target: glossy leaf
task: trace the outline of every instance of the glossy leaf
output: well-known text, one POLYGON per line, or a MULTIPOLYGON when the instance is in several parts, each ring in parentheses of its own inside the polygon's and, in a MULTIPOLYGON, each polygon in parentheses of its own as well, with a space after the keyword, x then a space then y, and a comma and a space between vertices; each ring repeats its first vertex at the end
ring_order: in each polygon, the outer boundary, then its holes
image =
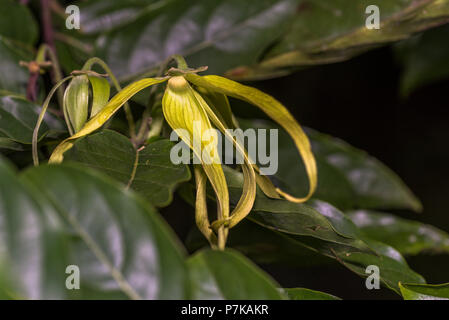
MULTIPOLYGON (((358 208, 369 209, 411 209, 417 211, 421 210, 421 204, 400 178, 393 172, 379 161, 361 150, 355 148, 341 140, 318 132, 311 129, 305 129, 312 145, 312 149, 316 159, 318 168, 318 186, 314 197, 331 203, 342 210, 358 208)), ((294 195, 302 194, 308 190, 303 166, 296 155, 296 149, 294 145, 289 139, 287 134, 281 129, 267 121, 256 120, 252 121, 244 120, 239 120, 240 125, 244 128, 256 128, 279 129, 278 173, 274 177, 288 187, 294 195)))
POLYGON ((289 289, 284 289, 288 296, 291 300, 341 300, 341 299, 335 296, 325 293, 309 289, 303 288, 293 288, 289 289))
POLYGON ((153 204, 160 207, 168 205, 172 199, 174 190, 178 184, 184 181, 188 181, 191 178, 189 169, 183 164, 176 165, 171 162, 170 157, 170 151, 173 144, 166 139, 153 141, 140 151, 136 151, 132 144, 128 138, 116 132, 108 130, 104 130, 88 136, 76 142, 73 148, 66 153, 65 157, 65 161, 75 161, 100 171, 138 192, 153 204))
MULTIPOLYGON (((363 235, 352 222, 349 218, 330 204, 320 201, 316 201, 305 204, 297 204, 278 199, 269 199, 259 191, 252 212, 247 218, 264 227, 282 234, 300 245, 304 246, 325 256, 335 259, 352 271, 366 278, 365 268, 373 264, 379 266, 381 273, 381 281, 388 287, 399 293, 398 282, 408 282, 423 283, 424 279, 408 267, 400 253, 390 246, 372 240, 363 235)), ((230 193, 231 202, 235 204, 236 198, 240 191, 242 183, 242 178, 241 174, 227 167, 224 167, 230 193)))
POLYGON ((405 301, 406 300, 449 300, 449 284, 434 285, 412 284, 404 284, 400 284, 401 293, 405 301))
POLYGON ((188 2, 180 0, 149 2, 124 1, 120 3, 92 0, 84 3, 81 8, 83 35, 98 36, 96 54, 105 59, 113 68, 114 73, 123 79, 129 79, 146 72, 153 71, 171 54, 181 54, 186 57, 192 66, 208 65, 212 74, 225 74, 230 77, 241 79, 257 79, 285 75, 301 66, 342 61, 371 48, 406 38, 415 33, 446 22, 448 14, 447 0, 391 0, 376 4, 380 11, 380 29, 366 29, 366 21, 370 14, 366 13, 367 6, 374 4, 367 0, 336 0, 331 3, 326 0, 307 1, 299 0, 283 0, 223 1, 217 0, 188 2))
MULTIPOLYGON (((13 95, 0 95, 0 131, 2 134, 5 143, 13 144, 15 142, 25 144, 31 144, 34 127, 38 118, 41 107, 21 97, 13 95)), ((63 131, 63 127, 60 121, 55 119, 51 114, 47 113, 44 118, 44 120, 39 132, 38 138, 40 139, 44 136, 52 131, 63 131)))
POLYGON ((187 296, 187 278, 182 253, 168 228, 160 219, 154 209, 138 197, 93 171, 74 166, 40 166, 26 171, 19 179, 9 166, 1 161, 0 172, 2 182, 0 186, 0 211, 1 221, 0 236, 2 245, 1 258, 6 256, 19 289, 14 296, 32 299, 107 298, 181 299, 187 296), (80 290, 66 290, 66 267, 70 265, 78 266, 81 274, 80 290))
POLYGON ((449 234, 432 226, 419 222, 406 219, 400 218, 391 214, 361 210, 349 212, 348 216, 369 238, 381 241, 395 248, 406 256, 407 254, 414 255, 423 252, 444 252, 449 253, 449 234))
MULTIPOLYGON (((180 0, 164 1, 162 5, 153 9, 153 3, 136 18, 114 30, 106 33, 104 38, 98 46, 98 54, 106 60, 113 68, 114 73, 120 78, 129 78, 150 69, 154 68, 172 54, 181 54, 186 57, 192 66, 208 65, 212 73, 223 73, 230 69, 240 65, 253 65, 268 46, 281 36, 293 16, 298 0, 269 0, 245 2, 234 0, 224 2, 219 0, 207 1, 194 1, 188 2, 180 0), (134 61, 129 63, 124 61, 134 61)), ((86 6, 81 12, 83 16, 89 16, 89 21, 99 21, 95 15, 91 15, 91 9, 99 5, 92 1, 90 6, 86 6)), ((104 9, 102 16, 108 17, 115 16, 115 5, 111 5, 111 15, 105 14, 108 9, 104 9)), ((129 15, 124 15, 124 20, 128 20, 129 15)), ((128 12, 134 8, 130 6, 128 12)))
MULTIPOLYGON (((395 49, 399 60, 403 68, 401 78, 401 94, 407 95, 417 88, 446 79, 449 75, 449 62, 447 58, 449 54, 449 48, 447 41, 449 34, 449 26, 446 25, 418 35, 412 38, 398 44, 395 49)), ((447 9, 449 13, 449 3, 447 9)))
POLYGON ((229 249, 225 251, 211 250, 200 251, 188 259, 187 263, 191 277, 192 299, 219 300, 217 299, 238 300, 278 300, 284 298, 275 282, 255 265, 239 253, 229 249))

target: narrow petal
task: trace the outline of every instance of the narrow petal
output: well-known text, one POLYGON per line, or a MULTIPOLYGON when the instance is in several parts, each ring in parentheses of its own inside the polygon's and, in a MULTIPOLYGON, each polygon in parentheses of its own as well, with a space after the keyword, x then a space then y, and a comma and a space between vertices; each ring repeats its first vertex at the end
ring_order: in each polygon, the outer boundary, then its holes
POLYGON ((195 209, 195 217, 196 223, 199 229, 208 240, 212 247, 216 246, 217 242, 216 236, 212 230, 210 226, 208 215, 206 199, 207 199, 206 193, 206 189, 207 177, 200 165, 195 165, 194 168, 195 177, 197 192, 196 196, 195 209))
POLYGON ((49 160, 49 163, 59 163, 63 161, 63 154, 73 146, 73 141, 89 134, 99 128, 117 112, 123 104, 129 100, 134 95, 145 88, 155 84, 161 83, 167 80, 166 78, 147 78, 135 82, 129 85, 119 92, 105 105, 103 109, 87 122, 81 130, 63 141, 55 148, 49 160))
MULTIPOLYGON (((213 137, 212 141, 206 143, 202 138, 206 135, 206 131, 211 132, 212 127, 206 113, 197 100, 195 96, 194 91, 185 79, 181 76, 174 76, 168 82, 167 87, 162 102, 164 116, 167 122, 170 126, 178 135, 193 151, 195 156, 200 159, 204 170, 213 188, 217 198, 218 212, 218 219, 227 219, 229 216, 229 195, 226 181, 218 154, 217 141, 217 137, 213 137), (204 148, 208 148, 210 152, 203 153, 204 148)), ((218 231, 218 247, 223 248, 227 232, 223 226, 218 231)))
POLYGON ((199 76, 195 74, 186 74, 187 80, 198 86, 248 102, 258 107, 285 129, 293 139, 302 158, 306 169, 309 181, 309 192, 305 197, 301 198, 294 197, 286 193, 279 189, 275 189, 278 193, 290 201, 299 203, 307 201, 313 194, 317 185, 317 173, 316 162, 312 152, 309 140, 298 123, 286 108, 278 101, 269 95, 264 93, 259 90, 219 76, 210 75, 208 76, 199 76))
POLYGON ((92 100, 91 117, 95 116, 99 112, 100 112, 107 103, 109 99, 110 95, 110 87, 109 83, 105 78, 93 76, 88 77, 92 87, 92 100))

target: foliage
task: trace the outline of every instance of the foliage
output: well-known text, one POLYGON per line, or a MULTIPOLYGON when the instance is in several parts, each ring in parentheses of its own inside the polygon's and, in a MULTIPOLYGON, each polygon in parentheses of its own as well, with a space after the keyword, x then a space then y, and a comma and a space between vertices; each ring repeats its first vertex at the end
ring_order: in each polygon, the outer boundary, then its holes
POLYGON ((309 128, 302 129, 285 106, 267 94, 232 80, 253 80, 277 77, 314 65, 339 62, 376 47, 403 39, 394 49, 405 68, 402 84, 403 93, 447 75, 446 47, 434 52, 435 59, 422 58, 447 31, 447 25, 419 35, 414 34, 446 22, 449 15, 449 0, 390 0, 381 2, 381 30, 366 30, 364 10, 371 1, 321 0, 184 1, 180 0, 110 1, 80 0, 81 30, 68 30, 64 27, 66 15, 54 4, 52 17, 55 30, 54 46, 57 59, 52 56, 53 43, 38 44, 43 29, 35 17, 44 9, 35 4, 28 6, 12 0, 0 0, 0 149, 0 299, 247 299, 338 300, 336 296, 304 288, 283 288, 256 264, 276 263, 296 265, 336 262, 361 277, 367 277, 366 267, 379 266, 381 284, 407 299, 449 299, 448 285, 430 285, 406 263, 405 256, 430 252, 449 253, 449 235, 438 228, 394 215, 391 210, 422 211, 422 204, 400 177, 375 158, 341 140, 309 128), (186 119, 200 120, 206 127, 237 128, 279 129, 279 170, 274 176, 262 178, 257 165, 250 165, 247 151, 234 139, 234 147, 246 159, 241 167, 174 164, 169 157, 174 144, 169 139, 171 128, 184 127, 193 137, 197 132, 186 119), (156 209, 170 206, 176 193, 184 200, 184 215, 196 208, 197 226, 183 244, 156 209), (258 119, 237 119, 232 113, 233 100, 226 97, 237 98, 262 109, 275 123, 258 119), (66 266, 77 265, 82 273, 79 290, 66 290, 66 266), (218 218, 210 224, 207 207, 218 207, 218 218), (67 77, 59 77, 59 65, 67 77))

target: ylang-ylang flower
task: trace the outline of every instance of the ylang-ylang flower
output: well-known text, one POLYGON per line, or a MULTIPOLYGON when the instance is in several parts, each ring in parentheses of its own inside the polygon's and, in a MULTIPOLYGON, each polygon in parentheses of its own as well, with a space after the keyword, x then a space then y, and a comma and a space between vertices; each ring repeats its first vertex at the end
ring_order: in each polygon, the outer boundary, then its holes
MULTIPOLYGON (((236 225, 250 213, 255 200, 257 185, 270 198, 284 198, 290 201, 299 203, 307 201, 313 195, 317 182, 317 171, 309 140, 297 122, 285 107, 273 97, 258 90, 223 77, 212 75, 201 76, 197 73, 205 68, 195 70, 188 68, 182 58, 178 57, 178 68, 171 68, 164 78, 145 78, 132 83, 119 92, 99 111, 94 115, 76 132, 57 146, 50 158, 50 163, 58 163, 62 161, 64 152, 71 148, 75 140, 89 134, 100 127, 136 93, 150 86, 166 82, 166 86, 162 101, 163 116, 168 124, 191 149, 201 163, 193 165, 196 184, 196 223, 213 248, 224 249, 229 230, 236 225), (237 128, 237 123, 233 117, 227 96, 245 101, 259 108, 286 130, 293 140, 304 162, 309 182, 309 191, 303 198, 294 197, 275 187, 267 177, 260 174, 259 168, 249 159, 247 151, 240 142, 225 129, 237 128), (240 199, 231 211, 227 184, 221 163, 213 157, 218 157, 217 137, 210 133, 214 127, 234 144, 235 150, 244 160, 241 165, 243 176, 243 189, 240 199), (206 201, 206 180, 210 182, 217 201, 217 220, 209 222, 206 201), (203 139, 206 132, 210 139, 203 139)), ((75 124, 76 130, 81 126, 79 119, 75 124)))

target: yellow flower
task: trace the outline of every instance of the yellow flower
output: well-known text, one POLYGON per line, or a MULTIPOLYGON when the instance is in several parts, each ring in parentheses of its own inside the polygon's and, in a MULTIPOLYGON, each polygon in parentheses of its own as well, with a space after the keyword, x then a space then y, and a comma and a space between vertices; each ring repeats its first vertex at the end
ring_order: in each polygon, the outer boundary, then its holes
POLYGON ((290 201, 299 203, 307 201, 316 189, 317 175, 316 165, 309 141, 300 126, 286 108, 274 98, 256 89, 219 76, 212 75, 200 76, 196 74, 204 69, 193 70, 188 68, 183 60, 178 57, 178 68, 170 68, 167 77, 142 79, 131 84, 119 92, 77 132, 57 146, 50 158, 50 163, 58 163, 63 161, 63 154, 72 147, 75 140, 89 134, 99 128, 127 101, 135 94, 144 88, 167 81, 162 103, 164 117, 168 124, 191 149, 196 157, 201 160, 201 165, 194 165, 195 178, 197 187, 196 204, 196 220, 198 227, 213 247, 223 249, 225 246, 228 230, 236 225, 250 213, 256 196, 256 184, 268 197, 277 198, 281 196, 290 201), (226 129, 235 127, 236 123, 231 112, 227 96, 239 99, 258 107, 287 131, 294 141, 305 165, 309 181, 309 192, 302 198, 296 198, 275 187, 267 177, 259 174, 259 169, 250 161, 246 150, 226 129), (241 197, 234 209, 230 213, 229 195, 226 181, 221 164, 217 159, 218 154, 217 137, 212 135, 208 141, 204 141, 203 134, 214 127, 232 141, 236 150, 243 158, 242 170, 244 178, 244 183, 241 197), (207 213, 206 198, 206 183, 207 179, 211 184, 217 200, 218 219, 211 224, 207 213), (196 138, 199 144, 192 143, 196 138))

